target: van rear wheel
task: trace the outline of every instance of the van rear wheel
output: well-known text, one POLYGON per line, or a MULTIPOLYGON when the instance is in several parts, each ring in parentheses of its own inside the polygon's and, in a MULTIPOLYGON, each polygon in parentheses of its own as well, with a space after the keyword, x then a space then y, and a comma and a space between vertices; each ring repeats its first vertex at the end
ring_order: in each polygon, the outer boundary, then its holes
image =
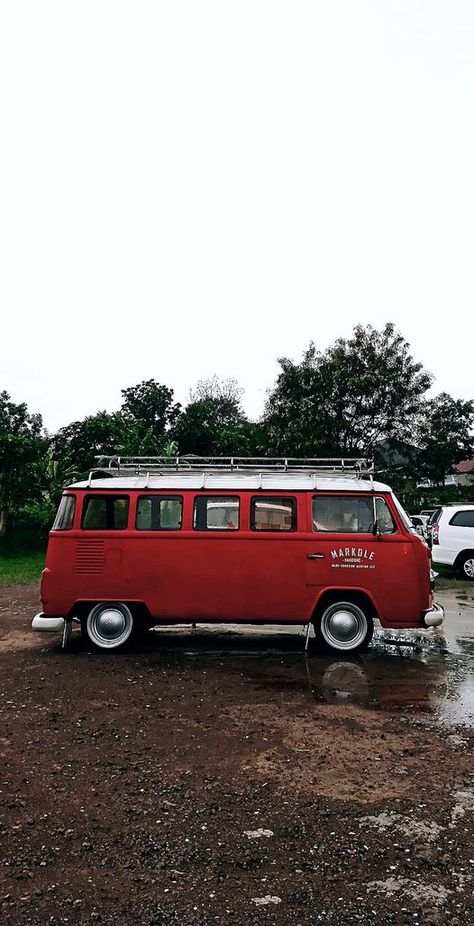
POLYGON ((125 647, 132 635, 134 628, 134 618, 128 606, 120 602, 103 602, 95 605, 91 610, 83 626, 89 642, 96 648, 100 650, 114 651, 125 647))
POLYGON ((336 601, 326 607, 315 626, 316 637, 320 644, 331 651, 353 653, 367 648, 371 641, 373 633, 373 620, 359 605, 349 601, 336 601))

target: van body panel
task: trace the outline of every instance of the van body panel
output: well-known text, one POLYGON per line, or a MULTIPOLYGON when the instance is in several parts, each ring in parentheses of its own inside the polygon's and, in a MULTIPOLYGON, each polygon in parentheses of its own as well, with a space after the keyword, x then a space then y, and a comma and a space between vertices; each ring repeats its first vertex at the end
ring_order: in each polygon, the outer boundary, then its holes
POLYGON ((336 590, 350 589, 364 591, 373 601, 382 624, 389 625, 393 622, 400 624, 409 624, 418 618, 422 609, 419 588, 417 564, 413 544, 402 536, 370 537, 364 534, 354 535, 348 540, 347 535, 329 534, 312 542, 312 550, 323 553, 325 559, 307 560, 306 571, 306 580, 308 584, 317 586, 321 592, 330 588, 336 590))
MULTIPOLYGON (((422 626, 423 613, 431 606, 428 551, 424 540, 404 527, 385 486, 376 492, 386 500, 396 526, 396 533, 375 536, 371 533, 322 533, 312 530, 311 506, 315 491, 286 488, 261 491, 261 496, 290 497, 296 499, 297 517, 295 530, 250 530, 251 499, 259 495, 258 488, 201 490, 183 487, 167 490, 167 496, 180 496, 183 500, 181 529, 172 530, 136 530, 137 500, 142 495, 161 494, 156 488, 117 489, 108 483, 106 487, 85 486, 66 490, 77 497, 71 528, 51 531, 41 586, 43 614, 69 616, 78 602, 120 601, 145 603, 153 623, 202 621, 217 622, 306 623, 311 621, 318 602, 326 590, 341 594, 366 593, 384 627, 422 626), (128 525, 125 529, 103 530, 81 529, 84 497, 108 493, 129 497, 128 525), (240 500, 239 527, 235 530, 203 530, 194 528, 193 509, 197 496, 235 496, 240 500)), ((359 486, 355 491, 332 489, 324 495, 349 496, 360 493, 359 486)))

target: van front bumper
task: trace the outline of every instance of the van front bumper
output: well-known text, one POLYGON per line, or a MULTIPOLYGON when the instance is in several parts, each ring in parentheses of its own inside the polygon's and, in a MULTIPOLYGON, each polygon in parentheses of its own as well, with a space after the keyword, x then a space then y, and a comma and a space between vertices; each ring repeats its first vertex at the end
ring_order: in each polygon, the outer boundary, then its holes
POLYGON ((432 607, 425 612, 423 618, 424 625, 429 628, 439 626, 443 622, 444 618, 444 608, 437 603, 433 603, 432 607))
POLYGON ((36 614, 32 622, 32 629, 36 631, 56 632, 63 631, 64 627, 64 617, 47 617, 41 612, 36 614))

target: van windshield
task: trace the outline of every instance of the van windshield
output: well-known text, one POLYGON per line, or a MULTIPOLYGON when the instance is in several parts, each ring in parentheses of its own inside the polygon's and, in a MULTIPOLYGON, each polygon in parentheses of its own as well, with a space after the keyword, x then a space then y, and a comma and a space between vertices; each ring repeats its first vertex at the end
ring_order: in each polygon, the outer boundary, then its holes
POLYGON ((405 511, 402 505, 393 492, 392 497, 397 511, 405 527, 409 530, 413 532, 415 529, 411 520, 408 515, 405 511))

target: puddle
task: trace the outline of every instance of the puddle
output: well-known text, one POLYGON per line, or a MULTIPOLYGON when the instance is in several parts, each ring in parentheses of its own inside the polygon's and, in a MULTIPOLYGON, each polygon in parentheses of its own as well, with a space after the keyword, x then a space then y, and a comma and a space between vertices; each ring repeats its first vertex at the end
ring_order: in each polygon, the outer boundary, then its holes
MULTIPOLYGON (((194 631, 188 626, 162 628, 149 634, 141 652, 145 655, 156 652, 176 666, 185 659, 202 664, 203 670, 216 665, 216 657, 225 671, 242 673, 251 678, 253 685, 282 691, 295 689, 308 691, 314 701, 337 705, 352 704, 372 710, 403 713, 419 721, 445 726, 474 726, 474 590, 465 591, 440 590, 435 597, 445 607, 446 617, 443 627, 428 631, 388 631, 378 628, 371 646, 363 655, 352 657, 323 657, 311 647, 308 656, 304 656, 304 630, 300 627, 256 627, 200 625, 194 631)), ((74 647, 80 645, 79 634, 75 635, 74 647)), ((463 739, 459 737, 459 748, 463 748, 463 739)))

